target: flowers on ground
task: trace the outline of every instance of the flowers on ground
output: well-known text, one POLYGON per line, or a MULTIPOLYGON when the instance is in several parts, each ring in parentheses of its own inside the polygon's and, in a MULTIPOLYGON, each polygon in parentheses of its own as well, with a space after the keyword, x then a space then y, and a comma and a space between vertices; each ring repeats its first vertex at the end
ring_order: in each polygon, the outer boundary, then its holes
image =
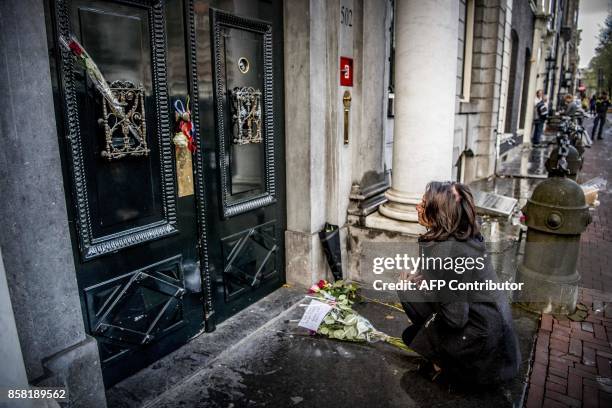
POLYGON ((356 297, 357 285, 350 283, 346 283, 345 281, 341 280, 331 283, 325 280, 321 280, 316 284, 315 284, 309 289, 308 293, 317 297, 327 299, 333 298, 336 299, 343 295, 349 300, 351 305, 356 297))
POLYGON ((356 297, 357 286, 343 281, 332 283, 322 280, 310 288, 306 297, 327 304, 331 307, 318 326, 316 333, 337 340, 372 343, 382 341, 406 351, 413 352, 410 348, 406 346, 400 338, 390 336, 376 329, 369 320, 357 313, 352 307, 356 297))

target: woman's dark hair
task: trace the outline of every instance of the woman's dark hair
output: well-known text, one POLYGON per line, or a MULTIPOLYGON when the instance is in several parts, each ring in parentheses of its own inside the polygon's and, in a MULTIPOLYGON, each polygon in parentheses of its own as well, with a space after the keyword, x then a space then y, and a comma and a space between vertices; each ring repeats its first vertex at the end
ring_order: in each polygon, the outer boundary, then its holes
POLYGON ((425 220, 428 222, 428 231, 421 236, 421 239, 427 241, 442 241, 452 237, 458 240, 465 240, 478 236, 480 230, 476 216, 476 211, 472 194, 469 187, 461 183, 453 182, 430 182, 427 186, 425 190, 423 207, 425 220))

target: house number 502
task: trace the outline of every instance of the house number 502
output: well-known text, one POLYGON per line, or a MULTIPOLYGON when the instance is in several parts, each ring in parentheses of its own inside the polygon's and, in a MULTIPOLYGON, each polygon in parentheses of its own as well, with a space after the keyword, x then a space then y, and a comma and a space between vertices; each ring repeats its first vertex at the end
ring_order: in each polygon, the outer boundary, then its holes
POLYGON ((341 9, 341 25, 344 25, 348 27, 352 27, 352 9, 342 6, 341 9))

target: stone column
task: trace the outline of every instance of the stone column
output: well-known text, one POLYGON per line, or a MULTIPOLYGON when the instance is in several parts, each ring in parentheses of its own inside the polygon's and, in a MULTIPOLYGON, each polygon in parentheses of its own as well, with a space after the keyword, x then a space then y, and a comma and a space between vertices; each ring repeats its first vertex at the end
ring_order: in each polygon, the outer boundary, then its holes
POLYGON ((389 201, 378 209, 381 214, 396 221, 401 232, 420 233, 415 206, 419 203, 427 183, 433 180, 451 180, 457 69, 459 3, 452 0, 401 0, 396 3, 395 104, 392 186, 385 194, 389 201))
MULTIPOLYGON (((53 97, 43 2, 36 0, 0 1, 0 78, 0 132, 3 147, 0 153, 0 217, 1 223, 0 244, 12 308, 28 381, 33 385, 47 387, 67 387, 70 406, 106 407, 106 403, 98 350, 95 340, 86 334, 77 284, 68 220, 53 97)), ((3 331, 0 337, 2 348, 16 341, 3 331)))

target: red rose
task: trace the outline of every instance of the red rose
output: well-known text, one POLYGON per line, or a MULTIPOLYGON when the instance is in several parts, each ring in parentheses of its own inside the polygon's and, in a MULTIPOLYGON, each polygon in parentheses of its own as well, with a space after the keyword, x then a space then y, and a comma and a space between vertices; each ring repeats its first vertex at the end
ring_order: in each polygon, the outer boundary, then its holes
POLYGON ((74 41, 70 41, 69 46, 69 47, 74 54, 80 57, 83 52, 83 49, 74 41))
POLYGON ((188 148, 192 154, 193 153, 196 151, 197 147, 195 143, 194 137, 190 136, 188 138, 188 148))
POLYGON ((181 130, 185 135, 189 135, 192 129, 192 122, 187 122, 183 121, 180 125, 181 130))
POLYGON ((322 289, 327 285, 327 281, 323 280, 320 280, 317 285, 320 289, 322 289))

